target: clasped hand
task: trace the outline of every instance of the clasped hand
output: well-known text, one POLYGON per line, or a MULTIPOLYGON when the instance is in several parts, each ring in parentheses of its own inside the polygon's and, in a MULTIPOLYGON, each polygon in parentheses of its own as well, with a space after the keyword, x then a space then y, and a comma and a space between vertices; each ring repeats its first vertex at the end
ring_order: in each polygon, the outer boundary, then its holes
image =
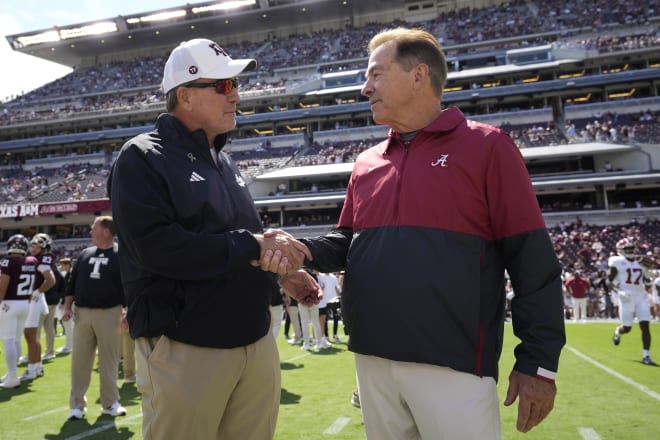
POLYGON ((250 263, 256 267, 261 267, 262 270, 277 273, 281 276, 298 271, 303 265, 305 257, 312 259, 311 253, 307 247, 285 231, 277 229, 269 229, 262 235, 257 233, 255 236, 260 246, 260 257, 259 261, 254 260, 250 263))
POLYGON ((279 274, 282 290, 288 295, 304 305, 318 304, 323 295, 319 285, 313 277, 302 269, 305 257, 311 261, 313 257, 307 246, 297 240, 291 235, 282 230, 276 229, 269 229, 262 235, 254 235, 261 247, 260 261, 253 260, 250 264, 263 270, 279 274))

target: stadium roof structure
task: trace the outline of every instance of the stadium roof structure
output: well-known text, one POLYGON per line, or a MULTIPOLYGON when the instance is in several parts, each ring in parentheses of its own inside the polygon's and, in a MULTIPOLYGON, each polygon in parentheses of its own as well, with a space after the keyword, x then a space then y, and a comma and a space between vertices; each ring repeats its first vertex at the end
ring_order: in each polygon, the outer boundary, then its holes
POLYGON ((255 180, 262 181, 290 179, 301 179, 313 177, 317 178, 335 175, 347 175, 352 172, 354 164, 352 161, 348 163, 328 164, 305 166, 290 167, 267 173, 257 176, 255 180))
MULTIPOLYGON (((585 143, 553 146, 526 148, 520 150, 523 156, 526 161, 541 159, 554 159, 562 157, 589 156, 587 155, 607 154, 637 151, 636 147, 628 145, 594 142, 590 143, 585 143)), ((354 163, 325 164, 319 165, 290 167, 262 174, 256 177, 256 181, 268 181, 294 179, 321 178, 336 175, 349 175, 352 171, 354 163)))
POLYGON ((142 50, 147 51, 157 48, 173 48, 182 41, 194 38, 212 38, 223 44, 228 40, 234 41, 249 40, 251 33, 285 29, 294 32, 297 26, 304 26, 310 23, 326 23, 333 20, 337 22, 351 23, 354 16, 403 7, 403 0, 235 0, 189 3, 171 8, 74 24, 66 25, 5 36, 13 50, 72 67, 80 66, 85 59, 97 59, 99 55, 135 53, 142 50))

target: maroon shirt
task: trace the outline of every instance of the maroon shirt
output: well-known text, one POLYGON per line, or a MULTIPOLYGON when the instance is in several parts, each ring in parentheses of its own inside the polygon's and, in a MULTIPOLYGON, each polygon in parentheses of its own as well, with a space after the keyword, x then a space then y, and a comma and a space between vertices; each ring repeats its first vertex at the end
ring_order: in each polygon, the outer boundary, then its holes
POLYGON ((586 280, 578 276, 576 276, 566 281, 566 286, 573 298, 580 299, 586 298, 588 291, 590 287, 590 283, 586 280))
POLYGON ((4 256, 0 261, 0 275, 7 275, 10 279, 7 290, 4 297, 5 300, 29 300, 32 294, 33 286, 37 270, 37 259, 32 256, 4 256))

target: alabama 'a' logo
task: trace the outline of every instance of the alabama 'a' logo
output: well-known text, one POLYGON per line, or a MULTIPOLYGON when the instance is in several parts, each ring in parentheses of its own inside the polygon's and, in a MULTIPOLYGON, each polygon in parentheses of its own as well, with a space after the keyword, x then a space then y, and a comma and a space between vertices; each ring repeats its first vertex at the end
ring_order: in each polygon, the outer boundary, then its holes
POLYGON ((431 166, 435 167, 439 166, 442 167, 447 167, 447 162, 446 164, 449 155, 447 154, 442 154, 438 159, 431 163, 431 166))

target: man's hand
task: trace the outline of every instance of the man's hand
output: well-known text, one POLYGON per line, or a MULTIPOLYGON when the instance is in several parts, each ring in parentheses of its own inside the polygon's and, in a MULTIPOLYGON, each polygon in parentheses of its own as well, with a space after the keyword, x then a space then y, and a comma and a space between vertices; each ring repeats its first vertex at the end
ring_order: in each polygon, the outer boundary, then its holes
POLYGON ((518 415, 516 426, 517 430, 524 433, 530 431, 533 427, 537 425, 549 414, 553 407, 557 390, 554 382, 548 382, 513 370, 509 377, 509 385, 506 398, 503 405, 508 406, 513 404, 519 396, 518 415))
POLYGON ((310 274, 303 270, 298 270, 298 271, 281 277, 280 285, 286 294, 302 304, 308 306, 319 303, 322 296, 322 291, 318 283, 310 274))
POLYGON ((282 230, 276 229, 269 229, 262 235, 254 235, 261 247, 260 260, 250 262, 255 267, 260 266, 264 271, 268 271, 282 275, 294 272, 301 268, 304 262, 304 258, 312 259, 311 253, 307 247, 302 243, 298 241, 291 235, 282 230))

